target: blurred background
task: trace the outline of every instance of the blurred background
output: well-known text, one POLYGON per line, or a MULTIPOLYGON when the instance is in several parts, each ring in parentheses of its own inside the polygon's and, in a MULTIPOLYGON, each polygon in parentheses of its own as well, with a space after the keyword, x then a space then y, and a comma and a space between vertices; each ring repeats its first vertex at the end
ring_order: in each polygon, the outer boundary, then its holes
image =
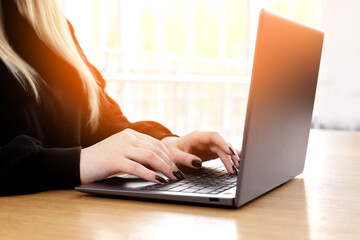
POLYGON ((355 130, 360 130, 360 32, 356 26, 360 21, 360 1, 350 0, 337 1, 333 0, 86 0, 60 0, 65 14, 75 28, 76 35, 89 60, 100 70, 107 81, 106 91, 119 103, 124 113, 130 121, 151 120, 160 122, 177 134, 182 135, 194 130, 212 130, 221 132, 226 138, 242 135, 244 124, 259 10, 264 7, 324 31, 325 37, 312 127, 317 128, 355 130))

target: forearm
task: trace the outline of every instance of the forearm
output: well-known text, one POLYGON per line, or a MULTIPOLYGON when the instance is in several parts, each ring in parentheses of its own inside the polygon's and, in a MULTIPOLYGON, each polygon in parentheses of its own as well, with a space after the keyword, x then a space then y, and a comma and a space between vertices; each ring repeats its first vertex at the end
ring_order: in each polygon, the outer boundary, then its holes
POLYGON ((35 139, 24 135, 20 135, 15 138, 8 144, 0 148, 0 195, 20 194, 41 191, 51 189, 57 189, 72 188, 80 183, 79 169, 80 153, 81 147, 69 148, 45 148, 35 139))

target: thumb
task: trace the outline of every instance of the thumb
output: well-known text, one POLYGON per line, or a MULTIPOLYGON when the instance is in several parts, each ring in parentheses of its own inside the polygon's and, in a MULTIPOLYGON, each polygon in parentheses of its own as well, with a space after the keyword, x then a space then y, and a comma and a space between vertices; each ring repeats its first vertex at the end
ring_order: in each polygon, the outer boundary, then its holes
POLYGON ((181 164, 181 165, 193 168, 200 168, 202 165, 202 161, 198 156, 179 150, 181 149, 176 149, 173 153, 175 163, 181 164))

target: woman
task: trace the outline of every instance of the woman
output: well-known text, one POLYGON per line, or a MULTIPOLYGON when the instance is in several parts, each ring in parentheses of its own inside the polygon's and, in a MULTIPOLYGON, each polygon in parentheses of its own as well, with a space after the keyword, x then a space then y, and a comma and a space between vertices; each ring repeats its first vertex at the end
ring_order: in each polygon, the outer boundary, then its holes
POLYGON ((176 164, 197 168, 201 167, 202 161, 220 157, 229 173, 235 174, 239 159, 238 155, 217 132, 194 132, 182 137, 176 136, 163 126, 155 122, 145 121, 132 123, 127 120, 116 103, 104 92, 105 82, 100 73, 88 62, 75 37, 71 26, 61 12, 56 1, 26 0, 1 0, 0 21, 0 114, 0 195, 34 192, 50 189, 72 188, 77 185, 103 179, 118 172, 131 173, 152 182, 160 183, 166 180, 155 173, 160 172, 172 180, 180 180, 185 176, 178 169, 176 164))

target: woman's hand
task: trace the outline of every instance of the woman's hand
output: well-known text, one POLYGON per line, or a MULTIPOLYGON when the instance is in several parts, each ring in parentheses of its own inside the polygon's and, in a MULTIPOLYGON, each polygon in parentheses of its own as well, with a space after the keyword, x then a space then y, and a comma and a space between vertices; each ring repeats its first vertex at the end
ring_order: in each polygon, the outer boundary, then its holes
POLYGON ((161 140, 167 148, 171 152, 172 159, 175 163, 183 165, 190 167, 197 168, 201 167, 202 161, 205 161, 217 158, 219 157, 224 164, 228 172, 233 174, 237 174, 237 168, 239 168, 239 161, 240 151, 235 150, 230 144, 228 144, 220 134, 216 132, 206 132, 196 131, 189 134, 179 138, 177 137, 167 137, 161 140), (235 169, 234 164, 236 167, 235 169))
POLYGON ((161 141, 144 134, 135 131, 130 129, 125 130, 113 135, 100 142, 82 150, 80 158, 80 173, 81 183, 83 184, 103 179, 114 174, 121 172, 129 173, 156 183, 165 182, 165 179, 155 173, 152 169, 160 172, 172 180, 179 180, 184 178, 183 174, 176 166, 171 154, 161 141))

